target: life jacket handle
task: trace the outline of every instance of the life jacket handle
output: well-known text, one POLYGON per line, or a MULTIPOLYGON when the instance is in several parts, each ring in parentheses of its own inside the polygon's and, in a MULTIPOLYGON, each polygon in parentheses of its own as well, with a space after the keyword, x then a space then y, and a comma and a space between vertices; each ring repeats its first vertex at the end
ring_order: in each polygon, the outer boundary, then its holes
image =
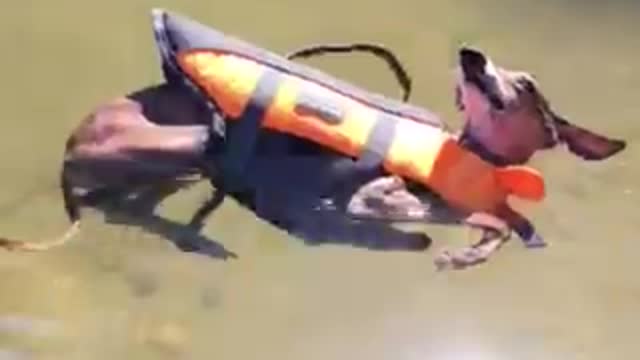
POLYGON ((408 73, 396 55, 390 50, 382 45, 370 43, 336 43, 334 44, 321 44, 313 45, 292 51, 285 55, 287 59, 292 60, 299 58, 309 58, 313 56, 331 53, 341 53, 362 52, 369 53, 384 60, 394 74, 403 91, 402 101, 407 102, 411 94, 412 84, 412 80, 408 73))

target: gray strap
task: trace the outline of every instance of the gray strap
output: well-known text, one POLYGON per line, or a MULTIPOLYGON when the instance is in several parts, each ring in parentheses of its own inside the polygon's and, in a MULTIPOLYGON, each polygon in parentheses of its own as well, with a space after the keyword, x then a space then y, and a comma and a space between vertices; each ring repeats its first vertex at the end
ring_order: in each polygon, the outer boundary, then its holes
POLYGON ((363 152, 356 164, 359 168, 366 169, 372 169, 381 167, 388 152, 392 144, 395 135, 397 122, 398 120, 393 116, 382 113, 379 113, 373 129, 368 138, 363 152))
POLYGON ((233 125, 227 127, 227 133, 225 143, 225 149, 222 155, 221 164, 221 171, 224 183, 225 191, 238 191, 244 187, 243 180, 246 168, 255 150, 262 121, 268 108, 272 103, 282 79, 281 75, 272 69, 266 68, 259 80, 255 90, 251 96, 243 113, 237 120, 233 121, 233 125))
POLYGON ((396 130, 396 125, 398 120, 394 117, 380 112, 373 128, 369 135, 363 151, 361 155, 355 162, 349 159, 345 159, 345 161, 337 162, 333 173, 335 179, 333 184, 329 189, 328 196, 334 199, 341 204, 348 204, 352 196, 366 183, 384 174, 383 163, 392 144, 396 130))

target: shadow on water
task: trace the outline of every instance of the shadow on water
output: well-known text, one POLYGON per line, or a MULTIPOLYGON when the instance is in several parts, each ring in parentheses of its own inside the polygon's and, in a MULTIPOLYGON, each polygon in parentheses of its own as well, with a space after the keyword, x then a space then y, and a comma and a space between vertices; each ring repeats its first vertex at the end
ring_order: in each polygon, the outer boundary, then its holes
MULTIPOLYGON (((316 189, 300 186, 297 191, 290 192, 290 187, 284 186, 282 177, 286 177, 288 181, 296 180, 295 175, 287 171, 277 171, 278 167, 287 168, 306 169, 295 173, 303 175, 305 184, 313 186, 310 177, 320 177, 321 167, 316 166, 321 162, 326 164, 326 160, 309 161, 297 158, 288 162, 286 158, 275 161, 267 161, 253 166, 254 178, 260 179, 260 184, 254 192, 230 195, 235 200, 252 210, 257 217, 292 235, 311 247, 330 244, 351 246, 376 251, 425 251, 431 244, 431 239, 422 232, 407 232, 393 227, 388 224, 371 220, 361 220, 349 219, 341 209, 323 206, 316 189), (270 170, 260 171, 266 168, 270 170)), ((182 223, 160 216, 155 213, 161 202, 185 187, 184 182, 173 182, 141 189, 124 191, 108 189, 90 192, 83 199, 83 204, 103 212, 106 223, 138 227, 148 232, 159 235, 171 242, 181 251, 194 253, 221 260, 235 259, 239 255, 228 250, 219 242, 202 233, 202 228, 208 216, 213 216, 224 200, 215 194, 205 201, 209 213, 196 213, 190 222, 182 223)))
MULTIPOLYGON (((291 168, 291 161, 268 161, 267 166, 271 171, 263 173, 257 178, 268 179, 250 196, 246 194, 239 194, 234 196, 236 200, 252 209, 257 217, 292 235, 309 246, 320 246, 329 244, 350 246, 376 251, 425 251, 431 244, 431 239, 422 232, 406 232, 381 222, 349 219, 340 209, 318 209, 319 198, 313 194, 301 195, 300 191, 291 192, 281 185, 274 186, 282 175, 291 181, 294 175, 288 172, 273 172, 273 168, 279 166, 291 168)), ((82 198, 83 206, 88 206, 102 212, 106 223, 137 227, 154 234, 159 235, 175 245, 179 250, 221 260, 235 259, 239 256, 214 239, 201 232, 206 219, 196 214, 191 222, 183 223, 157 215, 156 210, 162 201, 185 188, 185 182, 175 182, 133 190, 123 190, 107 189, 90 192, 82 198)), ((305 160, 299 165, 300 159, 294 159, 295 168, 308 168, 307 171, 300 171, 296 174, 304 174, 306 183, 310 185, 309 176, 319 175, 318 162, 305 160)), ((207 202, 211 211, 207 216, 215 216, 216 209, 223 202, 214 194, 207 202)), ((254 169, 261 169, 259 164, 254 169)))
POLYGON ((218 242, 200 233, 200 227, 189 224, 183 224, 155 214, 156 208, 163 200, 184 188, 185 183, 168 183, 161 186, 152 186, 132 191, 106 190, 97 190, 86 195, 83 199, 83 205, 92 207, 103 212, 107 223, 114 224, 139 227, 148 232, 162 236, 172 243, 180 250, 186 252, 191 252, 217 259, 225 260, 237 258, 236 254, 228 250, 218 242))
POLYGON ((343 172, 351 180, 353 169, 352 160, 323 154, 319 156, 309 155, 273 156, 256 156, 249 165, 246 176, 248 186, 253 190, 245 194, 233 194, 237 201, 253 211, 256 216, 312 246, 332 244, 337 245, 346 245, 376 251, 425 251, 431 244, 431 239, 422 232, 407 232, 382 221, 353 219, 346 214, 347 203, 361 183, 348 184, 341 180, 343 172))

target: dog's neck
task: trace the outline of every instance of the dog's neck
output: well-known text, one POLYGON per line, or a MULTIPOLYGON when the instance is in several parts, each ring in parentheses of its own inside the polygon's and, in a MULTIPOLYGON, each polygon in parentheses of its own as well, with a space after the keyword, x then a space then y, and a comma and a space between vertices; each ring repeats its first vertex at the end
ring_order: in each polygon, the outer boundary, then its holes
POLYGON ((501 155, 497 154, 491 150, 479 139, 473 135, 472 126, 472 119, 467 119, 464 126, 457 139, 459 144, 468 150, 473 152, 484 160, 496 166, 503 166, 512 165, 513 161, 501 155))

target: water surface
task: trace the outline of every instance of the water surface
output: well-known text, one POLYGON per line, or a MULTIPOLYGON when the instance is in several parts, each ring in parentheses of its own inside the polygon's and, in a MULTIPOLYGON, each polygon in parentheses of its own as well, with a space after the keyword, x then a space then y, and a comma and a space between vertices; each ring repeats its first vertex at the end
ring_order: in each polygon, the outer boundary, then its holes
MULTIPOLYGON (((0 359, 407 359, 638 359, 640 352, 637 336, 640 319, 640 281, 637 275, 640 221, 639 106, 640 3, 632 1, 414 0, 288 1, 134 1, 114 0, 105 2, 24 0, 4 2, 0 16, 2 99, 0 130, 0 229, 8 235, 37 238, 59 233, 67 225, 56 184, 65 138, 86 111, 102 100, 160 80, 149 17, 151 7, 161 6, 176 11, 280 53, 309 43, 365 40, 380 42, 396 50, 414 76, 414 102, 442 114, 453 127, 460 123, 453 106, 452 68, 456 46, 464 41, 485 48, 499 63, 534 72, 555 108, 576 123, 630 141, 627 151, 602 163, 583 163, 561 148, 537 157, 533 164, 547 175, 549 189, 547 201, 526 210, 552 246, 542 251, 526 251, 517 240, 508 244, 490 263, 467 272, 435 273, 431 259, 441 248, 462 246, 470 236, 465 229, 428 226, 424 228, 436 242, 427 252, 379 252, 342 245, 310 246, 267 225, 230 201, 208 221, 202 233, 238 255, 237 260, 225 261, 180 251, 162 235, 131 226, 104 223, 102 213, 87 210, 84 231, 72 244, 45 254, 0 254, 0 359)), ((374 59, 341 56, 311 63, 363 86, 393 96, 400 94, 386 68, 374 59)), ((169 220, 162 227, 175 235, 208 192, 205 185, 186 190, 166 200, 157 212, 169 220)))

